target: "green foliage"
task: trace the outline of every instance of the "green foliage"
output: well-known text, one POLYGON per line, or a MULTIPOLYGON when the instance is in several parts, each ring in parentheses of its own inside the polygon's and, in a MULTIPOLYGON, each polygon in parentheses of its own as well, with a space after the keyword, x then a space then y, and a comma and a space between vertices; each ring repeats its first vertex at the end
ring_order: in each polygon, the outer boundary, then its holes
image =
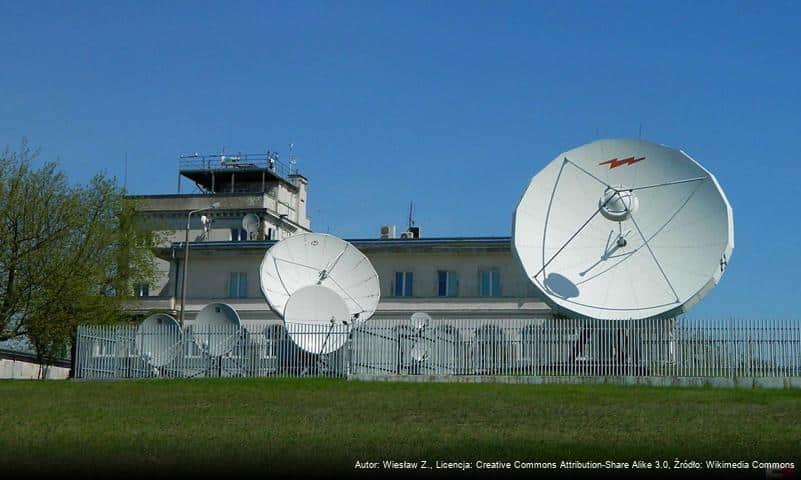
POLYGON ((76 324, 117 322, 125 319, 123 305, 133 294, 135 285, 151 281, 155 275, 151 250, 157 240, 154 234, 137 221, 134 205, 111 178, 98 174, 85 185, 71 185, 56 163, 48 161, 37 167, 32 164, 38 155, 24 141, 19 152, 5 151, 0 157, 0 341, 26 335, 42 360, 66 354, 76 324))

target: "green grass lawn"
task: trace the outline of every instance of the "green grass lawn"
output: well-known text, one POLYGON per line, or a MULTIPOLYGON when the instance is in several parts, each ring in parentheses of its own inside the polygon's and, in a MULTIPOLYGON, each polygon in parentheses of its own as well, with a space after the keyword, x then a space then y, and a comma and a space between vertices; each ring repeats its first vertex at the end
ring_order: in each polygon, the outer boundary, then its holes
POLYGON ((798 460, 801 456, 801 395, 798 391, 542 385, 369 383, 316 379, 229 379, 96 382, 37 381, 0 381, 0 464, 22 471, 47 470, 74 471, 124 470, 129 472, 214 471, 351 471, 357 460, 500 460, 645 459, 798 460))

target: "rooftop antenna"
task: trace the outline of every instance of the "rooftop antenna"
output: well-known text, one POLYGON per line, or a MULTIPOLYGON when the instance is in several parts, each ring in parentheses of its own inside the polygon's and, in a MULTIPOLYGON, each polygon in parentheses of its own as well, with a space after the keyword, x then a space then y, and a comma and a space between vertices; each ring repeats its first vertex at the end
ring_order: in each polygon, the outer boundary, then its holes
POLYGON ((123 190, 127 192, 127 171, 128 157, 127 152, 125 152, 124 165, 124 173, 123 190))
POLYGON ((296 173, 295 170, 295 166, 297 162, 296 159, 294 152, 294 143, 290 143, 289 145, 288 162, 289 160, 290 169, 289 173, 291 174, 296 173))
POLYGON ((210 215, 201 215, 201 216, 200 220, 203 227, 203 238, 207 240, 209 236, 212 219, 210 215))
POLYGON ((410 230, 415 224, 414 220, 413 219, 413 202, 410 201, 409 213, 408 222, 408 229, 406 230, 410 230))
POLYGON ((259 229, 261 228, 261 219, 258 215, 253 213, 249 213, 243 217, 242 222, 242 226, 245 230, 248 236, 248 240, 256 239, 259 233, 259 229))

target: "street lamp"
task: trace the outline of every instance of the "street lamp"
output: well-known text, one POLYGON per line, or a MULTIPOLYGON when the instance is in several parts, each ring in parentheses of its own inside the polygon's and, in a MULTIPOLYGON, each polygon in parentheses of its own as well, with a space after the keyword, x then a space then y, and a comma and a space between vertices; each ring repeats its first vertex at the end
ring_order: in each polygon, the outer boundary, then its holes
POLYGON ((189 239, 190 223, 192 214, 219 208, 220 204, 219 202, 214 202, 209 206, 201 209, 193 210, 188 213, 185 234, 184 262, 182 275, 181 296, 181 306, 179 316, 179 323, 183 328, 184 320, 185 301, 186 293, 187 276, 189 257, 189 239))

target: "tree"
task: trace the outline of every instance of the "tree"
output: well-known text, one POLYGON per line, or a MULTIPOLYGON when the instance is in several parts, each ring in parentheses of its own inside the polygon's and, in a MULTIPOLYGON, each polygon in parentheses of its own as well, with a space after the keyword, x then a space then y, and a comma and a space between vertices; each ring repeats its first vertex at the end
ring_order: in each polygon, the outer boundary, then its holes
POLYGON ((155 275, 151 252, 157 241, 156 235, 137 220, 134 204, 115 183, 114 179, 98 174, 85 185, 71 185, 53 161, 36 168, 31 164, 38 154, 23 141, 20 152, 5 151, 0 157, 0 341, 23 336, 28 339, 43 363, 66 353, 77 324, 120 322, 127 318, 123 304, 133 296, 135 285, 151 282, 155 275))

